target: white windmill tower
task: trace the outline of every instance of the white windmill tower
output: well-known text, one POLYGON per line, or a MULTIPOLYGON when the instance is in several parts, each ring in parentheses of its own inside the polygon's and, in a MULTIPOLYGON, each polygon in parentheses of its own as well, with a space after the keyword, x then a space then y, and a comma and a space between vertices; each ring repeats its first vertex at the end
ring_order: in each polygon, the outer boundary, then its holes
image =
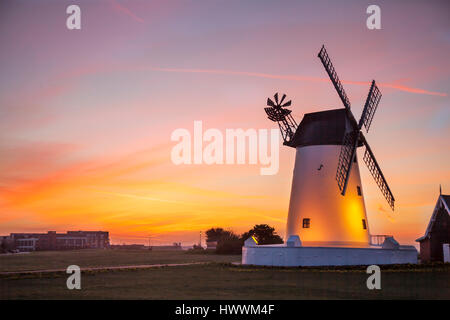
POLYGON ((368 143, 361 131, 363 124, 368 131, 381 97, 381 93, 373 80, 359 123, 351 112, 349 100, 326 51, 324 45, 318 54, 345 108, 305 114, 298 126, 286 106, 291 106, 291 101, 284 103, 285 95, 278 101, 278 92, 274 97, 275 102, 268 98, 265 110, 270 120, 278 122, 285 145, 295 148, 296 154, 287 224, 287 238, 297 234, 300 238, 303 246, 350 247, 368 247, 370 243, 370 236, 356 151, 358 147, 365 146, 365 151, 363 159, 387 201, 393 210, 395 201, 391 191, 368 143))

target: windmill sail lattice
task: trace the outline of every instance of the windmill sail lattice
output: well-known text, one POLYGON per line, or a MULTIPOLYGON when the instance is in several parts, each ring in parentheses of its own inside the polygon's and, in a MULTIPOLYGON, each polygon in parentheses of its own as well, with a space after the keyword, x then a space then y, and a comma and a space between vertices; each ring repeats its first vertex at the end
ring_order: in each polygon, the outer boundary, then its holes
POLYGON ((377 184, 387 201, 392 209, 394 209, 394 204, 395 200, 383 174, 370 148, 366 142, 365 143, 366 148, 363 159, 365 163, 377 184))
POLYGON ((382 95, 373 79, 359 123, 357 123, 350 109, 350 102, 346 93, 324 46, 323 45, 318 55, 328 74, 347 112, 348 119, 351 127, 348 132, 344 135, 336 175, 338 186, 343 196, 345 194, 350 175, 352 166, 356 156, 356 151, 358 146, 363 144, 366 148, 364 157, 364 161, 385 198, 393 210, 395 200, 383 174, 367 141, 360 130, 364 124, 367 133, 370 127, 376 110, 380 101, 382 95))
POLYGON ((323 45, 318 55, 328 74, 343 103, 346 108, 346 109, 350 110, 351 105, 347 95, 341 83, 333 65, 324 46, 323 45))
POLYGON ((377 86, 376 85, 375 80, 373 80, 363 111, 359 124, 359 128, 361 129, 363 123, 366 129, 366 132, 368 132, 372 121, 376 110, 380 101, 382 95, 381 94, 377 86))
POLYGON ((349 132, 345 134, 344 139, 340 153, 339 158, 338 166, 336 174, 336 179, 338 183, 338 186, 342 193, 344 189, 348 180, 349 175, 346 173, 348 172, 352 162, 354 147, 357 141, 356 136, 353 132, 349 132))

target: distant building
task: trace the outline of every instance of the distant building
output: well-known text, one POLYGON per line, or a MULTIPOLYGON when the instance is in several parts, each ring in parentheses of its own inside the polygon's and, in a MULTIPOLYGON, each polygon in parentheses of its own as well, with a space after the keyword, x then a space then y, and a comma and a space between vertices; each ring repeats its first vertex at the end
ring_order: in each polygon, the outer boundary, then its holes
POLYGON ((109 246, 109 232, 99 231, 68 231, 66 237, 82 238, 85 237, 86 239, 86 246, 90 248, 105 248, 109 246))
POLYGON ((14 248, 20 251, 63 250, 93 248, 105 248, 109 247, 109 232, 105 231, 69 231, 66 233, 56 233, 56 231, 49 231, 46 233, 11 233, 8 239, 14 244, 14 248))
POLYGON ((145 245, 143 244, 123 244, 119 245, 111 245, 110 248, 113 249, 118 249, 135 250, 141 250, 146 249, 145 245))
POLYGON ((438 199, 424 236, 420 237, 416 241, 420 243, 420 258, 422 262, 437 261, 444 261, 444 255, 448 256, 448 252, 444 253, 444 250, 449 250, 450 236, 450 195, 443 195, 441 194, 438 199))

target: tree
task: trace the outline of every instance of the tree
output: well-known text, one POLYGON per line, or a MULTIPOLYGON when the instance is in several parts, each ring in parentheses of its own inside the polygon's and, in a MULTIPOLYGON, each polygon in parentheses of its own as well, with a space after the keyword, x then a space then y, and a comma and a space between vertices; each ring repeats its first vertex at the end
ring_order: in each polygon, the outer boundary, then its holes
POLYGON ((219 254, 240 254, 243 243, 240 237, 233 232, 229 230, 225 230, 222 228, 209 228, 206 232, 207 241, 217 241, 216 250, 215 252, 219 254))
POLYGON ((249 237, 254 236, 258 242, 258 244, 283 244, 283 241, 280 236, 276 234, 275 229, 266 224, 259 224, 261 225, 256 225, 250 230, 240 236, 231 231, 220 228, 209 228, 206 232, 207 241, 217 241, 216 253, 221 254, 241 254, 244 243, 249 237))
POLYGON ((210 228, 205 232, 207 237, 206 241, 219 241, 221 237, 225 235, 227 231, 226 231, 222 228, 210 228))
POLYGON ((282 244, 283 242, 282 238, 278 235, 276 233, 274 228, 266 224, 258 224, 260 225, 255 225, 252 229, 245 233, 241 236, 242 241, 246 241, 249 237, 254 236, 259 244, 261 245, 270 244, 282 244))
POLYGON ((221 254, 241 254, 242 250, 243 243, 242 239, 231 231, 224 231, 219 240, 216 249, 216 253, 221 254))
POLYGON ((0 240, 0 253, 6 253, 14 249, 14 242, 10 240, 4 239, 2 240, 0 240))

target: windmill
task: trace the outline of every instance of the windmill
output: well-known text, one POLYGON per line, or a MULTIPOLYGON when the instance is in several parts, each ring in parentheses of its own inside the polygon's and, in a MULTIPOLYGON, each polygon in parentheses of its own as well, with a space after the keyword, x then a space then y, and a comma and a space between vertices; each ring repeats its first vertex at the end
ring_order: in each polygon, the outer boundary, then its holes
POLYGON ((356 151, 358 147, 365 146, 363 160, 388 203, 393 211, 395 200, 375 157, 362 131, 363 125, 368 133, 382 94, 373 80, 359 122, 357 122, 351 110, 350 102, 346 93, 324 46, 323 45, 318 55, 329 76, 345 108, 343 108, 305 114, 300 124, 296 123, 287 107, 291 105, 291 100, 283 104, 286 94, 278 102, 278 93, 274 94, 275 103, 270 99, 266 100, 269 107, 264 109, 269 119, 278 123, 285 145, 296 148, 296 155, 289 208, 287 228, 287 237, 299 234, 303 242, 313 245, 336 245, 371 244, 356 151), (336 180, 339 191, 336 190, 336 180))

